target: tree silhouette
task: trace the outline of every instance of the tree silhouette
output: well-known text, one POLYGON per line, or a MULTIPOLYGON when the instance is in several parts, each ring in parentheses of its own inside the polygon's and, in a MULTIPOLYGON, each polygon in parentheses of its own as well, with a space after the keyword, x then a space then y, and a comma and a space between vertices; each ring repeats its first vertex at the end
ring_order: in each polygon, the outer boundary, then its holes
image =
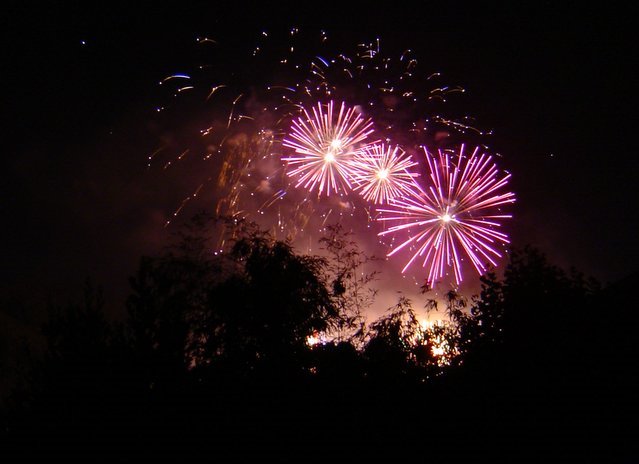
POLYGON ((367 358, 371 375, 384 378, 408 375, 412 370, 412 354, 415 337, 419 330, 419 322, 408 298, 401 296, 395 306, 388 309, 387 314, 381 317, 370 325, 370 335, 364 349, 364 356, 367 358))
MULTIPOLYGON (((232 218, 220 222, 201 215, 176 235, 173 243, 159 256, 142 258, 127 302, 128 318, 119 324, 106 317, 100 292, 87 286, 84 302, 53 308, 42 332, 46 347, 43 357, 33 357, 23 383, 29 386, 15 393, 6 428, 19 453, 78 456, 80 446, 111 451, 110 460, 120 452, 112 443, 147 451, 149 458, 165 457, 172 447, 222 459, 223 451, 241 460, 246 451, 299 454, 348 445, 358 458, 380 458, 379 448, 364 443, 383 443, 389 459, 399 459, 398 449, 435 438, 440 448, 423 450, 422 457, 436 460, 439 451, 449 460, 460 454, 496 456, 496 450, 516 461, 545 455, 545 461, 590 457, 605 438, 629 457, 637 421, 636 315, 629 309, 634 281, 603 290, 578 272, 565 272, 549 263, 543 254, 531 247, 513 251, 502 280, 492 271, 483 276, 481 293, 470 300, 452 290, 444 296, 446 322, 422 327, 410 301, 403 297, 378 319, 366 325, 360 320, 375 294, 371 287, 376 275, 364 272, 368 259, 340 227, 327 228, 324 257, 298 255, 289 243, 276 240, 253 224, 232 218), (612 305, 617 311, 602 320, 602 309, 612 305), (222 236, 226 247, 212 246, 222 236), (527 455, 516 454, 525 445, 527 455)), ((426 298, 426 307, 435 308, 434 301, 426 298)))
POLYGON ((200 370, 221 369, 228 375, 255 375, 259 372, 291 372, 302 367, 294 365, 309 355, 308 338, 315 333, 326 331, 338 324, 341 314, 335 306, 324 277, 326 261, 319 257, 296 255, 288 243, 273 240, 268 234, 247 223, 231 220, 232 232, 231 246, 223 253, 211 253, 207 233, 215 221, 199 218, 196 227, 178 238, 178 243, 160 258, 143 260, 138 276, 133 282, 134 294, 128 302, 136 339, 146 351, 162 360, 155 364, 167 369, 169 378, 190 369, 200 370))
POLYGON ((331 297, 341 316, 335 331, 331 335, 338 341, 350 341, 356 344, 361 343, 364 335, 365 327, 365 320, 364 313, 373 304, 377 291, 372 285, 378 275, 377 271, 366 271, 367 265, 377 259, 366 255, 351 237, 353 233, 345 231, 340 224, 328 224, 325 229, 325 234, 319 241, 320 245, 328 254, 325 268, 326 278, 331 286, 331 297))
POLYGON ((313 333, 325 331, 337 324, 340 314, 334 306, 322 274, 326 261, 317 257, 296 255, 289 244, 271 240, 266 234, 253 234, 236 240, 229 256, 241 271, 215 288, 213 301, 222 302, 218 309, 222 319, 221 332, 224 350, 235 345, 249 365, 265 364, 271 370, 276 366, 289 365, 308 351, 308 339, 313 333))

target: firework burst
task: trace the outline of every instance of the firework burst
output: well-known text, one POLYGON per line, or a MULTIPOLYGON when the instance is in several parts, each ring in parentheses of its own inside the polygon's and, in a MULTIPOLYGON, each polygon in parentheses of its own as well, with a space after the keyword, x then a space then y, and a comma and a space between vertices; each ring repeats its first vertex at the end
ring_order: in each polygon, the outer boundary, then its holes
POLYGON ((319 197, 325 192, 328 197, 332 192, 345 193, 351 190, 349 184, 352 177, 351 165, 355 152, 373 131, 371 119, 365 119, 352 108, 347 108, 343 102, 336 116, 333 112, 334 106, 332 101, 325 105, 319 103, 312 110, 312 116, 306 109, 302 108, 303 116, 293 120, 290 134, 283 141, 283 146, 294 149, 296 154, 281 159, 288 163, 288 175, 297 179, 296 187, 302 186, 312 192, 317 188, 319 197))
POLYGON ((404 248, 412 248, 412 256, 404 267, 403 273, 416 261, 421 261, 423 266, 428 269, 427 282, 430 286, 443 277, 448 269, 452 268, 457 285, 462 281, 462 267, 463 255, 467 256, 475 269, 480 275, 486 271, 488 263, 496 267, 496 259, 501 257, 498 246, 509 243, 507 235, 497 230, 501 220, 512 216, 499 213, 500 206, 515 202, 515 196, 512 192, 502 193, 511 175, 501 176, 491 157, 480 152, 478 147, 468 156, 464 154, 464 144, 457 154, 441 151, 435 156, 424 150, 432 184, 426 189, 419 187, 419 193, 393 199, 387 208, 379 209, 380 215, 379 220, 392 225, 380 235, 396 235, 401 232, 408 232, 408 238, 392 249, 388 256, 394 255, 404 248))
POLYGON ((418 164, 407 153, 398 146, 393 147, 382 144, 372 144, 363 148, 356 153, 352 161, 353 189, 358 192, 365 200, 378 204, 387 203, 394 198, 408 194, 417 195, 414 179, 419 175, 408 170, 418 164))
POLYGON ((448 115, 447 100, 454 100, 464 93, 462 87, 445 85, 439 73, 422 69, 413 51, 382 46, 380 39, 352 44, 338 42, 325 32, 301 31, 295 27, 289 30, 263 31, 243 45, 205 38, 198 38, 195 52, 201 65, 168 76, 160 82, 165 101, 156 108, 157 128, 161 145, 153 149, 147 164, 185 172, 193 186, 164 225, 168 227, 173 218, 193 211, 204 202, 218 215, 243 217, 256 221, 278 238, 294 240, 297 245, 312 253, 325 224, 345 220, 349 227, 367 233, 375 216, 374 206, 386 205, 394 197, 419 198, 420 190, 408 173, 412 160, 400 149, 368 147, 377 139, 397 143, 411 152, 419 146, 429 145, 443 136, 484 136, 484 132, 474 127, 473 117, 465 116, 459 118, 448 115), (384 175, 383 162, 389 162, 387 182, 380 180, 384 175), (360 195, 342 195, 355 189, 360 195), (183 122, 185 113, 191 115, 188 123, 183 122), (234 67, 220 66, 231 62, 234 67))

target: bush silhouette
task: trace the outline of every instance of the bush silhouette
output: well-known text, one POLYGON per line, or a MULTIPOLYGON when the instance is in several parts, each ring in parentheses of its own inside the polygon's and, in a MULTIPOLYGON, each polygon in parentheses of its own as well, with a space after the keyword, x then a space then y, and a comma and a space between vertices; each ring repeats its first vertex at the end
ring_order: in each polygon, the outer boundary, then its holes
POLYGON ((3 450, 37 458, 43 455, 94 458, 96 449, 106 461, 122 457, 128 447, 151 458, 174 456, 181 463, 187 452, 219 458, 254 459, 259 455, 298 456, 346 447, 356 459, 373 458, 401 459, 408 443, 427 443, 436 439, 440 446, 423 452, 424 459, 488 456, 495 460, 500 454, 518 462, 545 456, 544 462, 577 460, 604 452, 633 456, 632 439, 637 423, 636 315, 626 309, 604 320, 598 317, 604 304, 624 309, 632 298, 629 284, 603 290, 576 272, 566 273, 551 264, 536 249, 515 250, 501 280, 492 271, 482 277, 482 293, 469 300, 452 291, 444 297, 449 323, 426 328, 419 324, 411 301, 403 297, 379 319, 366 324, 362 316, 373 300, 375 274, 362 274, 361 267, 368 259, 339 227, 330 228, 324 241, 326 257, 298 255, 288 243, 274 240, 254 225, 231 218, 225 221, 225 249, 212 246, 213 237, 219 237, 220 222, 201 216, 178 234, 174 243, 158 256, 143 258, 132 281, 127 320, 117 324, 105 316, 99 292, 87 287, 85 302, 53 308, 42 332, 47 347, 42 357, 32 357, 20 387, 9 400, 4 438, 12 445, 3 450))

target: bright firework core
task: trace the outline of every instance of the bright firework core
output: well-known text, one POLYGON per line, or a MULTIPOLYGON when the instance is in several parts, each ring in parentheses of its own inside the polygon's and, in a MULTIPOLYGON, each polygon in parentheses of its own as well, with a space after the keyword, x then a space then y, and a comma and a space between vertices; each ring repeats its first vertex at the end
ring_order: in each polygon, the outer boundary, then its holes
POLYGON ((450 222, 453 218, 452 216, 447 213, 442 216, 441 215, 441 220, 445 223, 446 223, 450 222))
POLYGON ((331 141, 330 146, 331 149, 336 151, 341 149, 342 145, 342 140, 339 139, 335 139, 331 141))
POLYGON ((379 171, 378 170, 377 177, 382 180, 387 179, 388 175, 389 174, 388 169, 383 169, 379 171))

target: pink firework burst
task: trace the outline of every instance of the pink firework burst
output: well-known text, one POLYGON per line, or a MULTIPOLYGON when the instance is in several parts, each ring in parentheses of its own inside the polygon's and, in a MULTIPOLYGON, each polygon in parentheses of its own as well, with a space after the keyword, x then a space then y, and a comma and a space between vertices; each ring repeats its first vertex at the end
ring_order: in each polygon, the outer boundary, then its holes
POLYGON ((365 147, 356 153, 351 162, 354 190, 359 192, 365 200, 378 204, 387 203, 394 198, 405 195, 418 195, 414 179, 419 175, 408 170, 418 164, 411 157, 398 146, 393 147, 382 144, 373 144, 365 147))
POLYGON ((312 192, 317 187, 319 196, 326 191, 326 195, 330 195, 332 191, 338 193, 350 191, 350 180, 352 176, 350 163, 356 150, 368 137, 373 132, 371 119, 365 119, 353 108, 349 108, 342 102, 338 115, 334 115, 332 101, 326 105, 319 104, 312 108, 312 115, 302 107, 303 116, 293 120, 290 133, 283 141, 284 146, 295 150, 295 154, 281 159, 288 163, 288 175, 297 178, 296 187, 302 186, 312 192))
POLYGON ((432 155, 424 148, 431 184, 426 190, 420 187, 417 195, 413 194, 391 200, 389 208, 379 210, 381 216, 377 219, 393 225, 378 235, 383 236, 404 231, 408 232, 408 238, 393 249, 387 256, 391 256, 409 246, 413 254, 402 272, 406 271, 415 261, 422 261, 423 267, 428 268, 427 284, 432 285, 444 276, 446 270, 452 268, 457 285, 462 281, 462 267, 463 255, 467 256, 476 270, 480 275, 486 272, 488 263, 497 266, 496 259, 502 256, 497 248, 509 242, 507 235, 497 230, 501 226, 500 220, 513 217, 506 214, 500 214, 499 207, 516 201, 512 192, 502 193, 511 175, 502 176, 489 155, 479 153, 479 146, 469 156, 464 154, 464 144, 457 154, 439 151, 437 155, 432 155))

